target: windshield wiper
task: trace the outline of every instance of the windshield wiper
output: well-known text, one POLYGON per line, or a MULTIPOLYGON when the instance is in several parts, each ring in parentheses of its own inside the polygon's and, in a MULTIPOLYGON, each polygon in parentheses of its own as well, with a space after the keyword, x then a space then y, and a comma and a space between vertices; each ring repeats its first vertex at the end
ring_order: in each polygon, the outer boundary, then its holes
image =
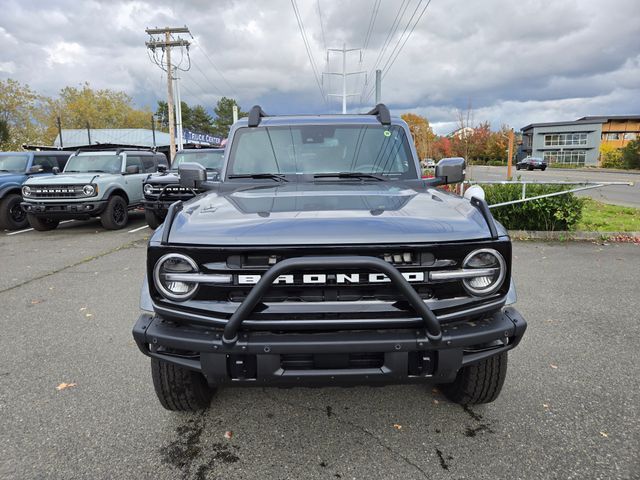
POLYGON ((92 170, 87 170, 87 173, 108 173, 108 172, 104 170, 94 169, 92 170))
POLYGON ((385 178, 377 175, 365 173, 357 172, 339 172, 337 173, 329 173, 315 174, 313 178, 344 178, 367 179, 374 179, 378 181, 385 181, 385 178))
POLYGON ((229 179, 241 178, 262 179, 272 179, 278 181, 288 182, 288 181, 283 174, 265 173, 259 173, 255 174, 241 174, 229 175, 229 179))
POLYGON ((75 170, 67 170, 63 173, 80 173, 79 171, 75 170))

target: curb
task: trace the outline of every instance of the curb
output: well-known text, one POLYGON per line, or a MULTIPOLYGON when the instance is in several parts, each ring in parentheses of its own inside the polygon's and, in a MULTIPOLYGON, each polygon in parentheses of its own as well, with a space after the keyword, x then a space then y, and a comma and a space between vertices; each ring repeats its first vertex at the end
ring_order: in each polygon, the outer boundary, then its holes
POLYGON ((532 240, 555 241, 601 241, 628 243, 640 243, 640 232, 610 232, 588 231, 537 231, 515 230, 510 230, 509 234, 513 240, 524 241, 532 240))
POLYGON ((640 175, 640 170, 633 169, 629 170, 621 169, 609 169, 596 167, 592 168, 574 168, 576 169, 568 168, 570 169, 564 168, 550 167, 549 170, 557 171, 570 172, 572 171, 592 173, 604 173, 623 174, 640 175))

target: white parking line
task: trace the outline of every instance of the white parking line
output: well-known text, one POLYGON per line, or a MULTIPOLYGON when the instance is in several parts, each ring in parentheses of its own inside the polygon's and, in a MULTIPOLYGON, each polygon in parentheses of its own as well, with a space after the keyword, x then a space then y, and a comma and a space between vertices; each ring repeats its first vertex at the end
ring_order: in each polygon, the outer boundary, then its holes
MULTIPOLYGON (((31 231, 35 230, 33 228, 29 228, 27 229, 21 230, 8 233, 6 235, 11 236, 9 235, 14 235, 31 231)), ((75 221, 73 220, 68 220, 64 221, 62 221, 58 224, 69 223, 75 221)))
POLYGON ((6 235, 11 236, 9 235, 14 235, 27 232, 34 230, 33 228, 28 228, 28 229, 11 232, 6 234, 6 235))
POLYGON ((134 233, 143 229, 148 228, 148 225, 144 225, 141 227, 139 227, 128 231, 128 233, 134 233))

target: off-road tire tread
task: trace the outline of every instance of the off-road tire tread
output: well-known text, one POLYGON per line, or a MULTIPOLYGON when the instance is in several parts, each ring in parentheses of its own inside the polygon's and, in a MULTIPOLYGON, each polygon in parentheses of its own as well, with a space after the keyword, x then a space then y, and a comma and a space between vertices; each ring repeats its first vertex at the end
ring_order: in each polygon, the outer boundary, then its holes
POLYGON ((447 398, 453 402, 463 405, 469 405, 489 403, 495 400, 499 395, 506 377, 508 360, 507 353, 503 352, 480 362, 464 367, 459 371, 455 381, 450 384, 442 385, 441 390, 447 398))
POLYGON ((101 223, 104 228, 110 230, 118 230, 123 228, 127 226, 128 220, 128 207, 126 199, 119 195, 112 195, 108 201, 107 206, 100 216, 101 223), (113 219, 113 210, 115 202, 121 200, 125 205, 125 214, 126 218, 124 223, 121 225, 117 224, 113 219))
POLYGON ((161 404, 165 409, 173 411, 195 411, 208 408, 215 390, 207 384, 206 380, 202 374, 153 358, 151 362, 152 379, 157 396, 161 404))
POLYGON ((38 231, 47 231, 54 230, 59 224, 59 220, 46 219, 42 219, 32 214, 27 213, 28 222, 31 227, 38 231))
POLYGON ((145 219, 149 228, 153 229, 153 230, 157 229, 159 225, 163 223, 163 219, 160 218, 154 211, 145 209, 145 219))
POLYGON ((0 230, 6 229, 9 230, 16 230, 28 227, 28 221, 25 217, 25 222, 22 224, 15 224, 14 220, 11 218, 10 209, 10 205, 11 201, 17 199, 19 203, 23 198, 18 194, 12 193, 7 195, 2 199, 0 199, 0 230))

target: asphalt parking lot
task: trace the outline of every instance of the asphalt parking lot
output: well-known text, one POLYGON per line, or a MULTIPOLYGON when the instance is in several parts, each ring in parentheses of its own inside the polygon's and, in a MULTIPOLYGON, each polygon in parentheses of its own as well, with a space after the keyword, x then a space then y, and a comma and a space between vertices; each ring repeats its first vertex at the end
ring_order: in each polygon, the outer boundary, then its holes
POLYGON ((97 221, 68 223, 51 232, 0 233, 0 479, 148 478, 153 479, 371 479, 375 478, 484 479, 504 478, 623 479, 640 478, 640 317, 637 298, 640 281, 640 246, 631 244, 548 243, 515 243, 514 275, 519 291, 518 307, 530 324, 521 345, 510 354, 509 373, 501 396, 492 404, 465 409, 449 403, 431 386, 336 389, 222 389, 207 411, 192 415, 164 411, 153 394, 148 361, 135 347, 130 331, 138 312, 138 295, 145 262, 145 239, 150 233, 138 215, 126 230, 106 232, 97 221), (57 391, 59 384, 76 384, 57 391))

